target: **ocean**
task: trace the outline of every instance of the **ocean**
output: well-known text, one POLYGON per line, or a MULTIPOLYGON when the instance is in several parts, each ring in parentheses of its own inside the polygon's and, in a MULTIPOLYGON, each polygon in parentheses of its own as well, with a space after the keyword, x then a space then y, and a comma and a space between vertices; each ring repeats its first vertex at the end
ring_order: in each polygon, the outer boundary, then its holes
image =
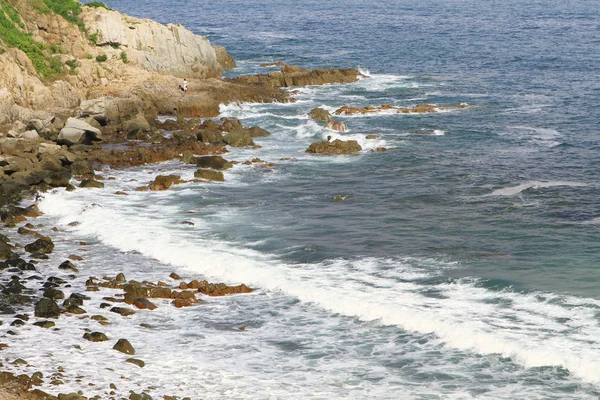
MULTIPOLYGON (((130 337, 145 368, 122 362, 108 344, 58 339, 66 336, 81 337, 88 321, 59 318, 58 331, 23 328, 9 349, 30 363, 23 370, 51 373, 58 364, 66 369, 60 391, 80 389, 107 399, 109 382, 117 385, 116 396, 145 390, 155 398, 165 395, 209 399, 471 399, 583 399, 600 397, 600 113, 600 8, 592 1, 364 1, 255 1, 107 0, 108 6, 130 15, 181 24, 227 49, 239 65, 226 76, 269 72, 261 64, 280 60, 306 68, 357 67, 367 76, 355 84, 301 87, 293 104, 223 104, 220 116, 239 118, 245 126, 259 125, 273 133, 256 141, 262 149, 232 149, 224 158, 243 161, 258 157, 277 166, 263 169, 239 164, 225 172, 225 183, 176 185, 166 192, 135 192, 134 188, 160 174, 175 173, 191 179, 195 168, 175 161, 125 170, 104 170, 105 190, 50 191, 39 204, 45 227, 56 226, 54 259, 60 263, 81 240, 86 242, 81 278, 124 273, 128 279, 166 281, 172 271, 186 278, 257 287, 251 294, 206 299, 204 304, 178 310, 166 304, 102 327, 109 337, 130 337), (316 106, 332 111, 342 106, 412 106, 421 102, 439 105, 469 104, 467 108, 428 114, 377 113, 372 115, 335 117, 348 124, 349 132, 334 132, 309 119, 307 113, 316 106), (309 144, 329 137, 358 140, 364 150, 357 155, 325 156, 304 153, 309 144), (130 196, 114 195, 117 190, 129 190, 130 196)), ((107 292, 91 293, 92 302, 100 303, 107 292)))

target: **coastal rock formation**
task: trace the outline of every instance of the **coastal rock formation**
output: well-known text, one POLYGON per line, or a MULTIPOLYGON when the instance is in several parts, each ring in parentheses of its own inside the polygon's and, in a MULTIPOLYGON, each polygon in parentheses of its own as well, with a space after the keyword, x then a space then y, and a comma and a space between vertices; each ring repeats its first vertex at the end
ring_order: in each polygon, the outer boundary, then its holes
POLYGON ((146 70, 168 74, 183 78, 200 78, 219 77, 222 70, 215 51, 208 40, 204 37, 196 35, 179 24, 173 24, 163 25, 147 19, 139 19, 124 15, 118 12, 99 7, 86 7, 81 17, 88 28, 90 34, 96 34, 98 46, 124 46, 127 50, 127 59, 142 66, 146 70))
POLYGON ((274 88, 300 86, 348 83, 356 82, 361 75, 359 71, 355 69, 325 69, 303 70, 298 67, 283 64, 282 71, 274 71, 261 75, 241 76, 231 79, 225 79, 228 82, 248 84, 274 88))
POLYGON ((418 104, 412 107, 398 107, 386 104, 376 107, 372 106, 360 107, 356 107, 344 106, 338 109, 333 113, 336 115, 357 115, 372 114, 386 112, 393 112, 406 114, 417 113, 432 113, 466 108, 470 105, 463 103, 447 106, 440 106, 429 104, 418 104))
POLYGON ((325 141, 312 143, 306 151, 307 153, 324 154, 331 154, 336 155, 349 154, 354 153, 363 150, 356 140, 352 140, 344 141, 337 139, 331 142, 325 141))
POLYGON ((348 130, 347 125, 345 122, 337 121, 332 119, 328 119, 325 125, 325 128, 331 129, 336 131, 345 132, 348 130))
POLYGON ((67 146, 71 146, 75 144, 90 144, 94 141, 102 141, 102 134, 100 129, 94 127, 82 120, 74 118, 68 118, 64 127, 60 132, 57 139, 58 144, 66 144, 67 146))
POLYGON ((213 46, 216 54, 217 60, 219 64, 223 70, 229 70, 237 67, 235 60, 229 55, 224 47, 220 46, 213 46))
POLYGON ((316 107, 318 108, 314 108, 309 112, 309 116, 312 120, 319 121, 327 121, 331 118, 331 114, 327 110, 320 108, 316 107))

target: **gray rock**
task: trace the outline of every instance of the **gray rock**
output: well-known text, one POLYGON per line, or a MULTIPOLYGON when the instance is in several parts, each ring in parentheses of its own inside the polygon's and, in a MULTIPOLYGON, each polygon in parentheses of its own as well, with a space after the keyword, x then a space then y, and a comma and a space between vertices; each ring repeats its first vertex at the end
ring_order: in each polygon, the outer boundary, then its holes
POLYGON ((58 318, 60 314, 60 309, 57 303, 51 299, 47 298, 43 298, 35 304, 35 316, 42 318, 58 318))
POLYGON ((82 120, 74 118, 69 118, 66 123, 64 128, 60 132, 57 139, 58 143, 70 146, 77 144, 84 144, 88 145, 92 142, 102 140, 102 136, 101 131, 82 120))

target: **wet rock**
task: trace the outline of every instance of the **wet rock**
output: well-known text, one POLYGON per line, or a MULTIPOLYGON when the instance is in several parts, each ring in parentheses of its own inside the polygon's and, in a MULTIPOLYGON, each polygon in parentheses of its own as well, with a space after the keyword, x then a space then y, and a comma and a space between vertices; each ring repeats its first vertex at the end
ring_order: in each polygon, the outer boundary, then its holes
POLYGON ((89 341, 93 342, 97 342, 108 341, 109 339, 104 333, 98 332, 93 332, 89 333, 84 333, 83 338, 89 341))
POLYGON ((331 129, 336 131, 345 132, 348 130, 345 122, 342 122, 331 119, 330 119, 325 123, 325 128, 331 129))
POLYGON ((139 309, 144 309, 153 310, 157 308, 157 306, 149 300, 145 298, 137 298, 133 303, 134 306, 139 309))
POLYGON ((25 321, 18 319, 14 320, 10 325, 11 326, 20 326, 25 325, 25 321))
POLYGON ((35 316, 41 318, 58 318, 60 314, 60 309, 58 305, 54 300, 44 297, 35 304, 35 316))
POLYGON ((123 273, 119 273, 115 278, 115 281, 121 283, 122 283, 126 282, 126 278, 124 274, 123 273))
POLYGON ((114 344, 113 349, 121 352, 126 354, 133 355, 135 354, 135 351, 133 347, 127 339, 119 339, 115 345, 114 344))
POLYGON ((66 307, 65 312, 72 314, 76 314, 78 315, 85 314, 88 312, 82 308, 78 306, 71 306, 67 308, 66 307))
POLYGON ((79 187, 84 188, 104 188, 105 186, 103 182, 100 182, 95 180, 91 180, 85 179, 87 180, 83 180, 80 184, 79 187))
POLYGON ((211 296, 222 296, 231 294, 250 293, 255 289, 250 288, 244 284, 239 285, 235 286, 229 286, 223 283, 212 284, 205 280, 202 281, 193 281, 188 284, 188 287, 191 288, 198 289, 198 292, 211 296))
POLYGON ((151 128, 150 125, 142 113, 133 118, 123 123, 123 130, 126 134, 129 139, 135 139, 139 138, 139 133, 149 132, 151 128))
POLYGON ((326 110, 321 108, 316 107, 318 108, 314 108, 309 112, 309 116, 312 120, 319 121, 327 121, 331 118, 331 114, 326 110))
POLYGON ((113 307, 109 310, 112 312, 119 314, 123 316, 128 316, 132 315, 136 313, 134 310, 128 308, 122 307, 113 307))
POLYGON ((194 176, 197 178, 214 181, 224 181, 224 176, 222 172, 209 169, 197 169, 199 170, 195 171, 194 176))
POLYGON ((252 138, 269 136, 272 134, 271 133, 264 129, 260 127, 256 126, 248 128, 244 129, 252 138))
POLYGON ((166 190, 174 184, 178 184, 183 182, 179 175, 158 175, 153 182, 152 181, 149 185, 150 190, 157 191, 161 191, 166 190))
POLYGON ((133 358, 129 358, 125 361, 134 364, 141 368, 142 368, 145 366, 145 362, 142 360, 133 358))
POLYGON ((256 146, 252 139, 252 137, 249 132, 241 130, 237 131, 230 132, 223 136, 225 143, 233 147, 239 147, 256 146))
POLYGON ((51 321, 46 320, 42 321, 34 322, 33 325, 43 328, 47 329, 55 326, 55 323, 51 321))
POLYGON ((58 268, 64 270, 70 270, 75 272, 79 272, 75 265, 70 261, 67 260, 60 264, 58 268))
POLYGON ((344 141, 337 139, 332 142, 327 141, 312 143, 306 151, 307 153, 324 154, 331 154, 335 155, 348 154, 354 153, 363 150, 356 140, 352 140, 344 141))
POLYGON ((43 297, 45 297, 49 298, 53 300, 64 299, 65 296, 63 292, 53 287, 49 287, 51 288, 46 288, 43 293, 43 297))
POLYGON ((412 107, 398 107, 387 104, 375 107, 376 106, 359 107, 343 106, 334 112, 335 115, 359 115, 379 113, 383 112, 387 113, 391 112, 407 114, 418 113, 432 113, 459 109, 463 109, 469 107, 469 105, 462 103, 449 106, 440 106, 429 104, 418 104, 412 107))
POLYGON ((83 161, 78 161, 71 164, 70 167, 71 173, 74 175, 92 175, 96 174, 92 166, 92 163, 86 160, 81 160, 83 161))
POLYGON ((179 280, 181 279, 180 275, 176 274, 178 273, 172 272, 169 276, 170 278, 175 280, 179 280))
POLYGON ((12 252, 13 247, 7 243, 3 242, 0 241, 0 260, 6 260, 10 258, 13 253, 12 252))
POLYGON ((379 135, 371 134, 367 135, 366 134, 366 139, 373 140, 375 140, 380 138, 379 135))
POLYGON ((196 165, 200 168, 208 169, 221 170, 226 170, 233 167, 233 163, 226 160, 220 156, 206 156, 202 157, 197 157, 195 160, 196 165))
POLYGON ((51 253, 54 247, 52 240, 48 238, 41 238, 36 240, 36 241, 25 246, 25 250, 30 253, 51 253))

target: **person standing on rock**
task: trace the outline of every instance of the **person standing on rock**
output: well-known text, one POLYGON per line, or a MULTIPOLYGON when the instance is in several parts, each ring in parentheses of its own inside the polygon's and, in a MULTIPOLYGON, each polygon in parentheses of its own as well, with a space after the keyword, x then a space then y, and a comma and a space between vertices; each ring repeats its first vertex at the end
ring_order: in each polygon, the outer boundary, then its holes
POLYGON ((183 92, 186 93, 187 93, 188 89, 188 83, 186 79, 184 78, 183 82, 182 87, 181 86, 183 92))

